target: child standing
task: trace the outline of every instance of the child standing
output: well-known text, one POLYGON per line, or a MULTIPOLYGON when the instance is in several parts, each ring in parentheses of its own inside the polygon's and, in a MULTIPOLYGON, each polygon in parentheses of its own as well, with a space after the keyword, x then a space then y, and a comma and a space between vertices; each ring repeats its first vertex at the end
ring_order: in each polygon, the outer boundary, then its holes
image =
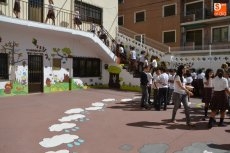
POLYGON ((80 24, 81 26, 82 22, 80 19, 80 14, 79 10, 76 10, 75 13, 74 22, 74 26, 76 29, 76 25, 79 29, 80 31, 81 29, 80 24))
POLYGON ((54 6, 53 0, 49 0, 48 11, 47 17, 46 18, 45 23, 47 23, 48 19, 52 19, 52 24, 55 25, 55 19, 54 6))
POLYGON ((20 11, 20 0, 15 0, 13 11, 17 19, 18 17, 19 19, 20 11))

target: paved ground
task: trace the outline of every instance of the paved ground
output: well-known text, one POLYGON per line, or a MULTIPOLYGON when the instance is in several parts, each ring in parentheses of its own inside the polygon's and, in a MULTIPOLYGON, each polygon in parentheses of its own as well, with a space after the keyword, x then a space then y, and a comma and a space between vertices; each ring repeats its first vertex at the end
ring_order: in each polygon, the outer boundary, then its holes
MULTIPOLYGON (((183 107, 177 112, 177 124, 173 124, 169 122, 172 111, 172 105, 165 111, 143 110, 139 108, 139 93, 108 90, 100 90, 90 89, 85 90, 47 94, 36 94, 25 96, 4 97, 0 98, 0 153, 230 153, 230 120, 228 115, 225 121, 229 125, 226 127, 215 127, 211 129, 207 129, 207 121, 202 121, 202 111, 199 99, 191 98, 191 117, 196 126, 195 128, 190 128, 185 125, 183 107)), ((219 115, 216 119, 219 120, 219 115)))

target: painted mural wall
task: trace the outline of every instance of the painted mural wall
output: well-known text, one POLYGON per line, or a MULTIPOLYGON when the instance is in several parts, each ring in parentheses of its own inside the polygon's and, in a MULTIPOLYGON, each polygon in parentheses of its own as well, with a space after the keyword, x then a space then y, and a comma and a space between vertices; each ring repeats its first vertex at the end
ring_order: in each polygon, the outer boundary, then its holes
MULTIPOLYGON (((87 85, 102 84, 108 84, 109 80, 109 75, 108 71, 104 68, 104 64, 114 63, 113 59, 111 59, 98 43, 87 38, 80 38, 80 36, 74 35, 69 35, 63 32, 51 30, 47 30, 36 28, 32 28, 24 27, 20 25, 7 25, 2 24, 0 31, 0 33, 2 40, 0 43, 0 53, 8 53, 10 62, 9 67, 9 80, 0 80, 0 96, 15 95, 24 94, 28 94, 28 55, 43 55, 43 92, 45 93, 63 91, 82 89, 87 87, 87 85), (72 58, 69 57, 90 57, 97 58, 101 59, 101 70, 102 74, 101 77, 81 78, 74 78, 72 75, 72 58), (61 59, 61 69, 53 69, 53 58, 61 59)), ((100 41, 98 37, 97 39, 100 41)))

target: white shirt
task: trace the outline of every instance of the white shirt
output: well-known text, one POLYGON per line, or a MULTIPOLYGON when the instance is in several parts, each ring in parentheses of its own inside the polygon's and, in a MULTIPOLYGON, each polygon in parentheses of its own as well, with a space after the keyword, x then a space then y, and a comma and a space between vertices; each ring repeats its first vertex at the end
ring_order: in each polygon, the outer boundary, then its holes
POLYGON ((146 59, 145 58, 143 67, 150 65, 148 64, 148 60, 146 59))
POLYGON ((191 75, 193 79, 197 79, 197 75, 196 72, 192 72, 191 75))
POLYGON ((75 18, 80 18, 80 14, 79 11, 75 11, 75 18))
POLYGON ((49 4, 48 6, 48 10, 54 10, 54 4, 49 4))
POLYGON ((197 79, 203 79, 205 77, 205 73, 201 72, 203 73, 201 73, 197 75, 197 79))
MULTIPOLYGON (((169 77, 169 81, 173 81, 174 82, 175 73, 174 75, 171 75, 170 73, 169 77)), ((174 83, 170 82, 169 83, 169 87, 170 89, 174 89, 174 83)))
POLYGON ((157 83, 159 80, 159 74, 158 76, 155 72, 153 75, 153 87, 154 89, 158 89, 159 88, 159 84, 157 83))
POLYGON ((159 77, 159 84, 160 84, 159 88, 168 88, 168 81, 169 77, 167 73, 163 72, 165 73, 162 73, 159 77))
POLYGON ((227 78, 228 82, 228 85, 230 89, 230 78, 227 78))
POLYGON ((136 61, 136 51, 135 50, 131 50, 130 53, 130 59, 135 59, 136 61))
POLYGON ((145 55, 140 55, 140 57, 139 61, 143 63, 145 62, 145 55))
POLYGON ((153 81, 152 82, 153 77, 151 73, 147 72, 149 73, 145 73, 147 74, 148 82, 149 80, 148 85, 152 85, 153 81))
POLYGON ((227 79, 223 77, 221 78, 220 79, 217 75, 213 80, 213 85, 214 89, 212 90, 217 91, 222 91, 229 87, 228 84, 228 83, 227 79))
POLYGON ((174 81, 174 92, 181 94, 185 94, 187 92, 185 90, 179 87, 178 82, 178 81, 181 82, 182 85, 185 89, 186 80, 185 80, 183 76, 182 79, 183 77, 183 81, 182 83, 179 76, 177 75, 176 74, 174 81))
POLYGON ((207 86, 205 83, 206 82, 208 82, 206 78, 203 79, 204 88, 209 88, 213 87, 212 82, 212 78, 210 78, 210 80, 207 86))
POLYGON ((122 55, 124 53, 124 49, 121 45, 119 48, 119 51, 122 55))
POLYGON ((151 65, 152 63, 152 67, 155 68, 157 67, 157 63, 156 59, 153 59, 151 65))
POLYGON ((186 83, 191 84, 193 80, 192 76, 184 78, 186 79, 186 83))

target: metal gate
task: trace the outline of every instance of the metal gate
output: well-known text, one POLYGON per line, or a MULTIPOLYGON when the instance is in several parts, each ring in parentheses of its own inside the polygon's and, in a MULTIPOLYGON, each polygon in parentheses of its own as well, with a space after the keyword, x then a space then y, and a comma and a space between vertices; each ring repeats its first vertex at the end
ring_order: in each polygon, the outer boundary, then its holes
POLYGON ((39 92, 43 92, 43 55, 28 55, 28 92, 31 93, 39 92))

